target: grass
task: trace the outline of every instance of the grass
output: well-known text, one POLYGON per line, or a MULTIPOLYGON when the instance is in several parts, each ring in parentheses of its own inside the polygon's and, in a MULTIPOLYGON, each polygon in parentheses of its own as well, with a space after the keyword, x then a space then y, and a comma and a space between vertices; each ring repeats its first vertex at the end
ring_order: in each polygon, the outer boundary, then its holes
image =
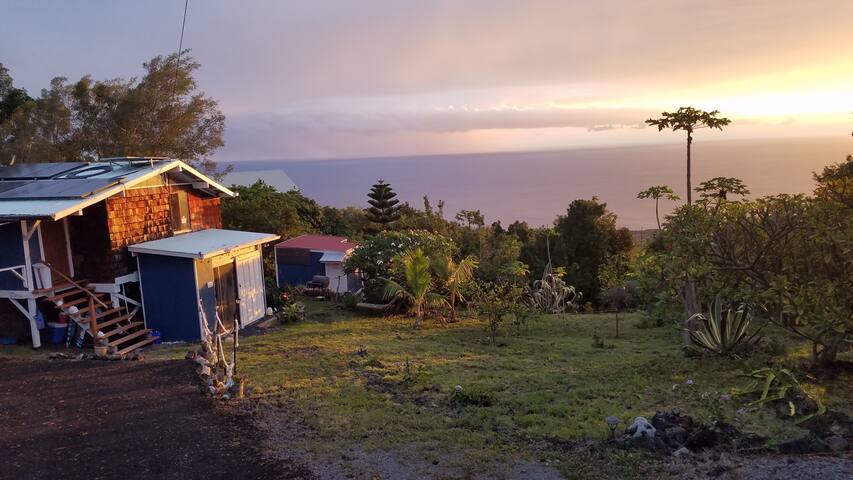
MULTIPOLYGON (((679 348, 679 332, 670 328, 638 328, 638 315, 622 315, 619 338, 615 338, 613 315, 542 316, 534 320, 523 333, 499 338, 497 347, 488 343, 485 323, 470 318, 444 328, 430 323, 420 330, 411 329, 412 319, 366 317, 335 309, 330 303, 308 303, 308 322, 287 325, 242 341, 239 368, 262 403, 284 401, 296 405, 316 436, 307 447, 317 453, 331 455, 349 448, 403 450, 427 460, 448 451, 472 460, 476 469, 505 456, 538 460, 551 459, 565 475, 590 466, 581 454, 567 459, 564 446, 585 438, 605 438, 608 433, 603 417, 616 415, 622 428, 639 415, 651 417, 657 409, 676 407, 701 420, 726 419, 746 431, 772 438, 784 438, 802 433, 790 420, 780 420, 772 407, 736 414, 746 400, 720 400, 721 396, 744 384, 742 374, 765 365, 772 358, 760 353, 746 359, 684 357, 679 348)), ((610 452, 612 458, 598 463, 591 475, 644 476, 647 472, 636 469, 638 453, 610 452)), ((849 378, 841 378, 816 390, 830 407, 847 408, 846 395, 851 394, 849 378)), ((798 362, 802 351, 796 349, 785 361, 798 362)), ((642 463, 653 469, 659 467, 646 457, 642 463)))
MULTIPOLYGON (((620 431, 637 416, 651 417, 656 410, 676 407, 702 421, 725 419, 745 431, 777 440, 803 433, 792 420, 779 418, 774 408, 750 409, 744 416, 735 412, 749 400, 720 398, 746 382, 742 374, 772 363, 796 368, 807 361, 807 348, 782 332, 772 333, 791 348, 781 357, 759 352, 746 359, 684 356, 679 348, 679 332, 669 327, 641 328, 639 315, 620 315, 620 337, 615 339, 615 321, 611 314, 544 316, 532 320, 525 331, 512 335, 507 327, 494 346, 488 340, 485 322, 469 317, 443 328, 430 322, 413 331, 410 317, 367 317, 337 309, 333 304, 309 301, 308 321, 276 327, 264 334, 241 339, 238 373, 247 380, 251 397, 262 405, 263 424, 294 424, 294 415, 308 426, 298 447, 316 458, 336 459, 351 449, 400 453, 415 463, 444 466, 453 477, 500 470, 499 463, 525 460, 548 463, 570 478, 646 478, 664 475, 662 463, 643 452, 577 447, 584 438, 602 439, 609 434, 603 419, 610 414, 620 418, 620 431)), ((844 372, 838 378, 816 384, 801 376, 809 389, 829 407, 849 411, 853 384, 844 372)), ((186 344, 150 349, 147 361, 184 357, 186 344)), ((0 355, 31 359, 35 354, 28 347, 0 348, 0 355)))

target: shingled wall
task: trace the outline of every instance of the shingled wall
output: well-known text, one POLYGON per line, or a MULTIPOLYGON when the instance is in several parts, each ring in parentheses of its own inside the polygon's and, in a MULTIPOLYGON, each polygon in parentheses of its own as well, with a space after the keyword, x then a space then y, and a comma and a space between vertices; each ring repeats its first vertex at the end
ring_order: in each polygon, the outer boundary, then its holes
POLYGON ((169 203, 169 193, 179 189, 187 190, 192 231, 221 227, 220 199, 202 194, 188 187, 174 187, 156 187, 130 190, 123 196, 115 196, 106 200, 107 222, 110 244, 109 256, 114 276, 118 277, 136 271, 136 263, 126 247, 133 244, 173 236, 169 203))

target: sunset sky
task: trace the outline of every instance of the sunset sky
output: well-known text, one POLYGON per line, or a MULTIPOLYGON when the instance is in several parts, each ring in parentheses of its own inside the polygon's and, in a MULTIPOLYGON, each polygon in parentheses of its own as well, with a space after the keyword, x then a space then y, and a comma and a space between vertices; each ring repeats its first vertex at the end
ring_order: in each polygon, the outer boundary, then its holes
MULTIPOLYGON (((184 44, 203 65, 197 77, 202 90, 218 99, 227 119, 226 146, 216 156, 219 160, 343 157, 551 149, 568 147, 682 141, 682 136, 639 127, 648 116, 683 105, 719 110, 735 122, 726 133, 702 132, 699 140, 849 134, 853 120, 853 1, 722 1, 622 2, 520 1, 268 1, 234 2, 190 0, 184 44)), ((35 95, 54 76, 107 78, 140 75, 142 62, 156 54, 176 51, 184 1, 96 1, 78 2, 1 0, 0 58, 18 83, 35 95)))

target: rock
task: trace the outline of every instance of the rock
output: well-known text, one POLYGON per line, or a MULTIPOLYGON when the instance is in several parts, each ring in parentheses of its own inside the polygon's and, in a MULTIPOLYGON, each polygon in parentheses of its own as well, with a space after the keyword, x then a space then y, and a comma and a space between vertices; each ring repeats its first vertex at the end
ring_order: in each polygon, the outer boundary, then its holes
POLYGON ((778 444, 777 448, 781 454, 803 454, 811 452, 812 443, 807 437, 800 437, 786 440, 778 444))
POLYGON ((825 439, 824 441, 829 448, 834 452, 844 452, 848 447, 848 441, 843 437, 839 435, 835 435, 825 439))
POLYGON ((654 438, 656 433, 655 427, 644 417, 636 417, 631 425, 627 428, 626 432, 634 438, 654 438))
POLYGON ((675 426, 669 428, 664 431, 664 433, 667 443, 673 446, 679 446, 684 444, 687 438, 687 431, 683 428, 679 426, 675 426))
POLYGON ((674 451, 672 455, 675 457, 680 457, 689 455, 692 453, 686 447, 682 447, 674 451))
POLYGON ((703 425, 689 436, 684 443, 685 446, 694 450, 713 447, 719 443, 719 434, 715 431, 703 425))

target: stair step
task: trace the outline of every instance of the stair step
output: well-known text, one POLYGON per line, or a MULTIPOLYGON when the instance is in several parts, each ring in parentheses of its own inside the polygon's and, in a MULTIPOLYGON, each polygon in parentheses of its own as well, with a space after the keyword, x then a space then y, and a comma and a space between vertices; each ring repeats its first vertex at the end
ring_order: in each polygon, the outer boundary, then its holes
MULTIPOLYGON (((117 307, 119 308, 114 308, 106 310, 102 312, 96 312, 96 318, 102 318, 115 313, 122 311, 124 307, 117 307)), ((80 308, 77 315, 81 315, 89 312, 89 307, 85 307, 87 308, 80 308)), ((100 308, 104 308, 101 306, 96 304, 96 309, 100 307, 100 308)))
POLYGON ((52 286, 48 288, 36 289, 31 292, 38 296, 53 292, 70 288, 76 286, 70 283, 66 283, 68 282, 52 286))
MULTIPOLYGON (((67 302, 63 300, 61 304, 57 304, 61 308, 66 308, 83 303, 88 303, 88 295, 78 299, 72 300, 67 302)), ((95 295, 103 299, 107 295, 103 294, 97 294, 95 295)))
POLYGON ((155 338, 147 337, 141 341, 134 344, 126 347, 114 353, 120 355, 124 355, 133 351, 145 345, 153 342, 155 338))
POLYGON ((112 336, 120 334, 126 332, 131 329, 144 324, 142 323, 144 322, 138 321, 136 322, 132 322, 126 325, 120 326, 114 329, 107 332, 101 332, 108 338, 112 336))
POLYGON ((108 345, 110 347, 115 347, 128 341, 139 337, 143 335, 146 335, 152 330, 148 329, 143 329, 136 332, 130 334, 126 336, 118 338, 109 342, 108 345))
POLYGON ((99 323, 98 326, 99 330, 110 326, 133 317, 129 314, 124 314, 126 315, 119 316, 102 323, 99 323))
POLYGON ((61 300, 69 296, 82 293, 85 293, 85 290, 89 290, 89 291, 93 290, 92 287, 85 287, 85 289, 76 288, 62 292, 56 295, 50 296, 46 298, 49 301, 56 302, 57 300, 61 300))

